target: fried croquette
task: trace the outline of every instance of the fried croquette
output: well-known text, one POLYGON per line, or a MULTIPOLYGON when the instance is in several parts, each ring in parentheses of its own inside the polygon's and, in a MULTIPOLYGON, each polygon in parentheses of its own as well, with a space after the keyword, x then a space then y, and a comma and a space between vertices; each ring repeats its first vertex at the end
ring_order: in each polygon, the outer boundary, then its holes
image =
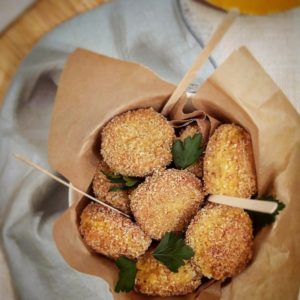
MULTIPOLYGON (((185 141, 183 140, 188 137, 193 137, 195 134, 200 133, 198 125, 194 124, 195 125, 189 125, 184 128, 180 133, 179 138, 181 141, 185 141)), ((192 173, 198 177, 202 177, 203 175, 203 157, 201 156, 195 163, 185 169, 186 170, 192 173)))
POLYGON ((233 124, 225 124, 218 127, 210 139, 207 146, 204 158, 204 181, 205 189, 207 194, 216 194, 240 197, 249 198, 257 192, 256 181, 256 176, 253 153, 251 139, 250 135, 242 128, 233 124))
POLYGON ((104 255, 113 259, 116 259, 123 255, 129 258, 134 259, 145 253, 149 246, 150 246, 151 240, 140 228, 140 227, 127 218, 118 213, 111 210, 98 204, 91 202, 84 209, 81 215, 80 225, 79 229, 86 244, 96 252, 104 255))
POLYGON ((192 292, 200 285, 202 276, 200 272, 195 270, 197 269, 189 262, 188 262, 183 266, 179 268, 177 273, 171 272, 168 268, 153 257, 151 251, 147 251, 145 255, 141 256, 138 260, 136 265, 137 267, 137 271, 135 285, 135 290, 141 293, 154 296, 169 296, 184 295, 192 292))
POLYGON ((201 182, 193 174, 183 170, 167 169, 169 170, 160 171, 151 176, 146 178, 145 182, 141 184, 134 190, 130 196, 130 202, 131 210, 137 222, 146 233, 152 238, 157 240, 161 239, 164 234, 169 231, 183 231, 197 211, 200 205, 203 201, 204 194, 202 190, 201 182))
POLYGON ((247 213, 241 209, 223 205, 212 204, 208 204, 198 212, 187 229, 186 236, 186 243, 194 250, 195 254, 191 261, 195 266, 199 268, 204 276, 218 280, 223 280, 228 277, 231 277, 241 272, 247 265, 252 258, 253 250, 253 232, 251 220, 247 213))
POLYGON ((151 109, 140 109, 126 112, 113 118, 104 128, 102 132, 102 141, 101 152, 105 161, 114 172, 124 175, 142 177, 151 174, 155 170, 167 166, 172 160, 171 148, 175 135, 173 128, 164 116, 151 109))
POLYGON ((110 191, 112 187, 118 186, 118 184, 113 183, 102 173, 104 172, 109 173, 113 173, 103 160, 100 160, 99 164, 94 176, 92 185, 95 196, 100 200, 122 211, 127 214, 130 214, 129 198, 128 195, 130 192, 130 190, 126 190, 110 191))

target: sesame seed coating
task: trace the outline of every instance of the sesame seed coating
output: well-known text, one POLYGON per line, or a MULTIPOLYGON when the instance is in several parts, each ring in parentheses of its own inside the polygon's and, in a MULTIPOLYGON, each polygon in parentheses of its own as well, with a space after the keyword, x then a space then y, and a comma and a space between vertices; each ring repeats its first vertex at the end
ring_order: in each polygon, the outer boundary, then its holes
POLYGON ((141 184, 134 190, 130 196, 130 204, 132 212, 137 222, 146 233, 151 237, 158 240, 168 231, 183 231, 197 211, 204 197, 200 180, 196 178, 193 174, 183 170, 168 169, 154 173, 154 175, 146 178, 145 182, 141 184))
POLYGON ((218 127, 210 139, 207 146, 204 158, 204 181, 205 189, 208 194, 216 194, 240 197, 249 198, 257 192, 256 181, 256 176, 251 139, 250 135, 242 128, 233 124, 225 124, 218 127))
POLYGON ((151 243, 151 239, 141 230, 139 226, 134 223, 129 219, 96 203, 90 202, 84 209, 81 215, 80 225, 79 229, 86 244, 96 252, 104 255, 113 259, 116 259, 123 255, 132 259, 136 258, 145 253, 151 243))
POLYGON ((179 268, 177 273, 172 272, 164 265, 157 260, 152 256, 152 252, 148 251, 147 250, 146 254, 139 258, 137 262, 137 272, 135 284, 135 290, 141 293, 154 296, 169 296, 184 295, 192 292, 200 285, 202 276, 200 272, 189 262, 188 262, 183 266, 179 268))
POLYGON ((186 243, 193 248, 195 255, 190 261, 199 268, 204 276, 218 280, 222 280, 228 277, 231 277, 241 272, 247 265, 251 259, 253 254, 253 232, 251 220, 247 213, 241 209, 223 205, 218 205, 210 203, 200 210, 190 224, 186 233, 186 243))
POLYGON ((128 176, 135 176, 142 177, 150 174, 157 169, 167 166, 172 160, 171 148, 175 135, 174 130, 165 117, 151 108, 146 109, 140 109, 126 112, 113 118, 104 128, 102 132, 102 139, 101 152, 104 159, 114 172, 128 176))
MULTIPOLYGON (((180 133, 179 138, 181 141, 185 141, 183 140, 188 137, 193 137, 195 134, 200 133, 198 125, 194 124, 193 125, 189 125, 184 128, 180 133)), ((186 170, 192 173, 198 177, 202 177, 203 175, 203 156, 201 156, 195 163, 185 169, 186 170)))
POLYGON ((130 190, 109 191, 113 186, 118 186, 118 184, 113 183, 101 172, 113 173, 103 160, 100 160, 99 164, 94 176, 92 185, 95 196, 100 200, 122 211, 127 214, 131 214, 129 202, 129 196, 130 190))

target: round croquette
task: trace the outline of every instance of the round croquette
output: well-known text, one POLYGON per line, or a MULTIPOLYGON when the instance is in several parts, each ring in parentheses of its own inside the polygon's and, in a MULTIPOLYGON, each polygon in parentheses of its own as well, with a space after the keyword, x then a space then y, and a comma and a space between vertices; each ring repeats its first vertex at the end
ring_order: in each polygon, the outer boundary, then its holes
POLYGON ((147 251, 145 255, 141 256, 138 260, 136 265, 137 267, 137 271, 135 285, 135 290, 141 293, 154 296, 169 296, 184 295, 192 292, 200 285, 202 276, 200 272, 189 262, 188 262, 183 266, 179 268, 177 273, 172 272, 164 265, 157 260, 152 256, 152 252, 147 251))
POLYGON ((96 252, 104 255, 113 259, 117 259, 121 256, 125 256, 129 258, 134 259, 145 253, 149 246, 150 246, 151 240, 140 228, 140 227, 127 218, 118 213, 113 211, 98 204, 91 202, 84 209, 81 215, 79 230, 83 237, 83 239, 88 246, 96 252))
POLYGON ((171 148, 175 135, 174 130, 165 117, 152 109, 153 108, 141 109, 126 112, 113 118, 104 128, 102 132, 102 138, 101 153, 105 161, 110 167, 115 172, 121 175, 142 177, 150 174, 157 169, 167 166, 172 160, 171 148))
MULTIPOLYGON (((198 134, 200 133, 199 128, 197 124, 192 124, 194 125, 190 125, 186 126, 183 130, 182 129, 179 135, 179 139, 182 141, 188 137, 192 137, 196 134, 198 134)), ((203 156, 201 156, 196 162, 185 169, 186 170, 192 173, 198 177, 202 177, 203 175, 203 156)))
POLYGON ((186 234, 186 243, 194 250, 195 254, 191 261, 195 266, 199 268, 204 276, 218 280, 223 280, 228 277, 231 277, 241 272, 248 264, 252 257, 253 251, 253 232, 251 220, 247 213, 241 209, 223 205, 218 205, 210 203, 200 210, 194 218, 188 228, 186 234))
POLYGON ((256 176, 253 153, 251 139, 250 135, 242 128, 233 124, 225 124, 218 127, 210 139, 206 148, 204 159, 204 182, 206 194, 225 195, 245 198, 249 198, 257 192, 256 181, 256 176))
POLYGON ((183 170, 170 169, 157 172, 153 175, 146 178, 145 182, 141 184, 134 190, 130 196, 130 204, 132 212, 137 222, 146 233, 152 238, 158 240, 167 232, 172 231, 183 231, 189 223, 191 219, 197 212, 203 200, 203 193, 200 180, 193 174, 183 170))
POLYGON ((118 184, 112 182, 105 176, 103 172, 108 173, 112 173, 112 172, 105 162, 101 160, 96 171, 94 176, 92 185, 94 194, 100 200, 122 211, 127 214, 130 214, 129 198, 128 196, 131 191, 127 190, 109 191, 113 187, 118 186, 118 184))

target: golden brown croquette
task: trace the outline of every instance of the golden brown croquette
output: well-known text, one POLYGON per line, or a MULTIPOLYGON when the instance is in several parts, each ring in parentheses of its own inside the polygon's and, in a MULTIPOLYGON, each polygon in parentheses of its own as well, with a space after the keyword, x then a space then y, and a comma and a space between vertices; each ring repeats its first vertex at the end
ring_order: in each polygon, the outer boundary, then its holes
POLYGON ((189 137, 193 137, 195 134, 200 133, 199 128, 197 124, 193 124, 191 125, 192 124, 188 125, 181 130, 179 136, 179 138, 182 142, 185 138, 189 137))
POLYGON ((91 202, 84 209, 81 215, 80 226, 79 228, 81 233, 86 244, 96 252, 104 255, 113 259, 116 259, 123 255, 132 259, 136 258, 145 253, 149 246, 150 246, 151 240, 140 228, 140 227, 127 218, 118 213, 113 211, 98 204, 91 202))
POLYGON ((131 190, 127 190, 109 191, 113 187, 118 186, 118 184, 112 183, 102 172, 111 173, 113 172, 111 170, 103 160, 100 160, 99 164, 94 176, 92 185, 95 196, 100 200, 122 211, 127 214, 130 214, 129 198, 128 196, 131 190))
POLYGON ((145 182, 141 184, 134 190, 130 196, 130 204, 132 212, 137 222, 146 233, 151 237, 158 240, 168 231, 183 231, 197 211, 203 200, 203 193, 201 183, 193 174, 183 170, 169 169, 157 172, 152 176, 146 178, 145 182))
POLYGON ((199 268, 204 276, 218 280, 222 280, 228 277, 231 277, 241 272, 247 265, 252 257, 253 249, 253 232, 251 220, 247 213, 241 209, 223 205, 218 205, 210 203, 200 210, 190 224, 186 233, 186 243, 194 250, 195 254, 191 261, 195 266, 199 268))
POLYGON ((197 269, 189 262, 188 262, 183 266, 179 268, 177 273, 172 272, 164 265, 157 260, 152 256, 152 252, 148 251, 147 250, 146 254, 139 258, 137 262, 137 271, 135 285, 135 290, 141 293, 154 296, 169 296, 184 295, 192 292, 200 285, 202 276, 200 272, 195 270, 197 269))
POLYGON ((174 130, 165 117, 151 108, 146 109, 140 109, 126 112, 113 118, 104 128, 102 132, 102 139, 101 152, 105 161, 114 172, 124 175, 142 177, 150 174, 157 169, 167 166, 172 160, 171 148, 175 135, 174 130))
MULTIPOLYGON (((185 141, 183 140, 188 137, 193 137, 195 134, 200 133, 199 128, 197 124, 192 124, 194 125, 189 125, 184 128, 180 133, 179 138, 181 141, 185 141)), ((186 170, 192 173, 198 177, 202 177, 203 175, 203 156, 201 156, 195 163, 185 169, 186 170)))
POLYGON ((210 139, 207 146, 204 158, 204 181, 205 189, 207 194, 216 194, 240 197, 249 198, 257 192, 256 181, 256 176, 253 153, 251 139, 250 135, 242 128, 233 124, 225 124, 218 127, 210 139))

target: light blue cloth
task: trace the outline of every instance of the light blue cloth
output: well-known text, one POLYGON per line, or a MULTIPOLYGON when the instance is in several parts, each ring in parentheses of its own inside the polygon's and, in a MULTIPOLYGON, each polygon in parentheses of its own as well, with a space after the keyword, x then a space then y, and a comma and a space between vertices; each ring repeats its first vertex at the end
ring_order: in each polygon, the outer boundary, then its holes
MULTIPOLYGON (((52 238, 52 227, 54 220, 68 207, 68 190, 12 157, 14 152, 20 153, 47 168, 47 138, 53 103, 61 70, 67 57, 75 48, 80 47, 111 56, 141 63, 149 67, 166 80, 177 84, 202 48, 185 26, 176 1, 168 0, 120 0, 108 4, 68 21, 42 39, 23 62, 6 97, 0 117, 0 132, 1 136, 0 153, 0 185, 1 189, 0 204, 0 222, 2 234, 2 246, 6 255, 14 286, 18 298, 31 300, 64 299, 112 299, 107 285, 102 279, 77 272, 68 266, 58 252, 52 238)), ((198 84, 213 70, 213 66, 208 62, 197 79, 198 84)))

